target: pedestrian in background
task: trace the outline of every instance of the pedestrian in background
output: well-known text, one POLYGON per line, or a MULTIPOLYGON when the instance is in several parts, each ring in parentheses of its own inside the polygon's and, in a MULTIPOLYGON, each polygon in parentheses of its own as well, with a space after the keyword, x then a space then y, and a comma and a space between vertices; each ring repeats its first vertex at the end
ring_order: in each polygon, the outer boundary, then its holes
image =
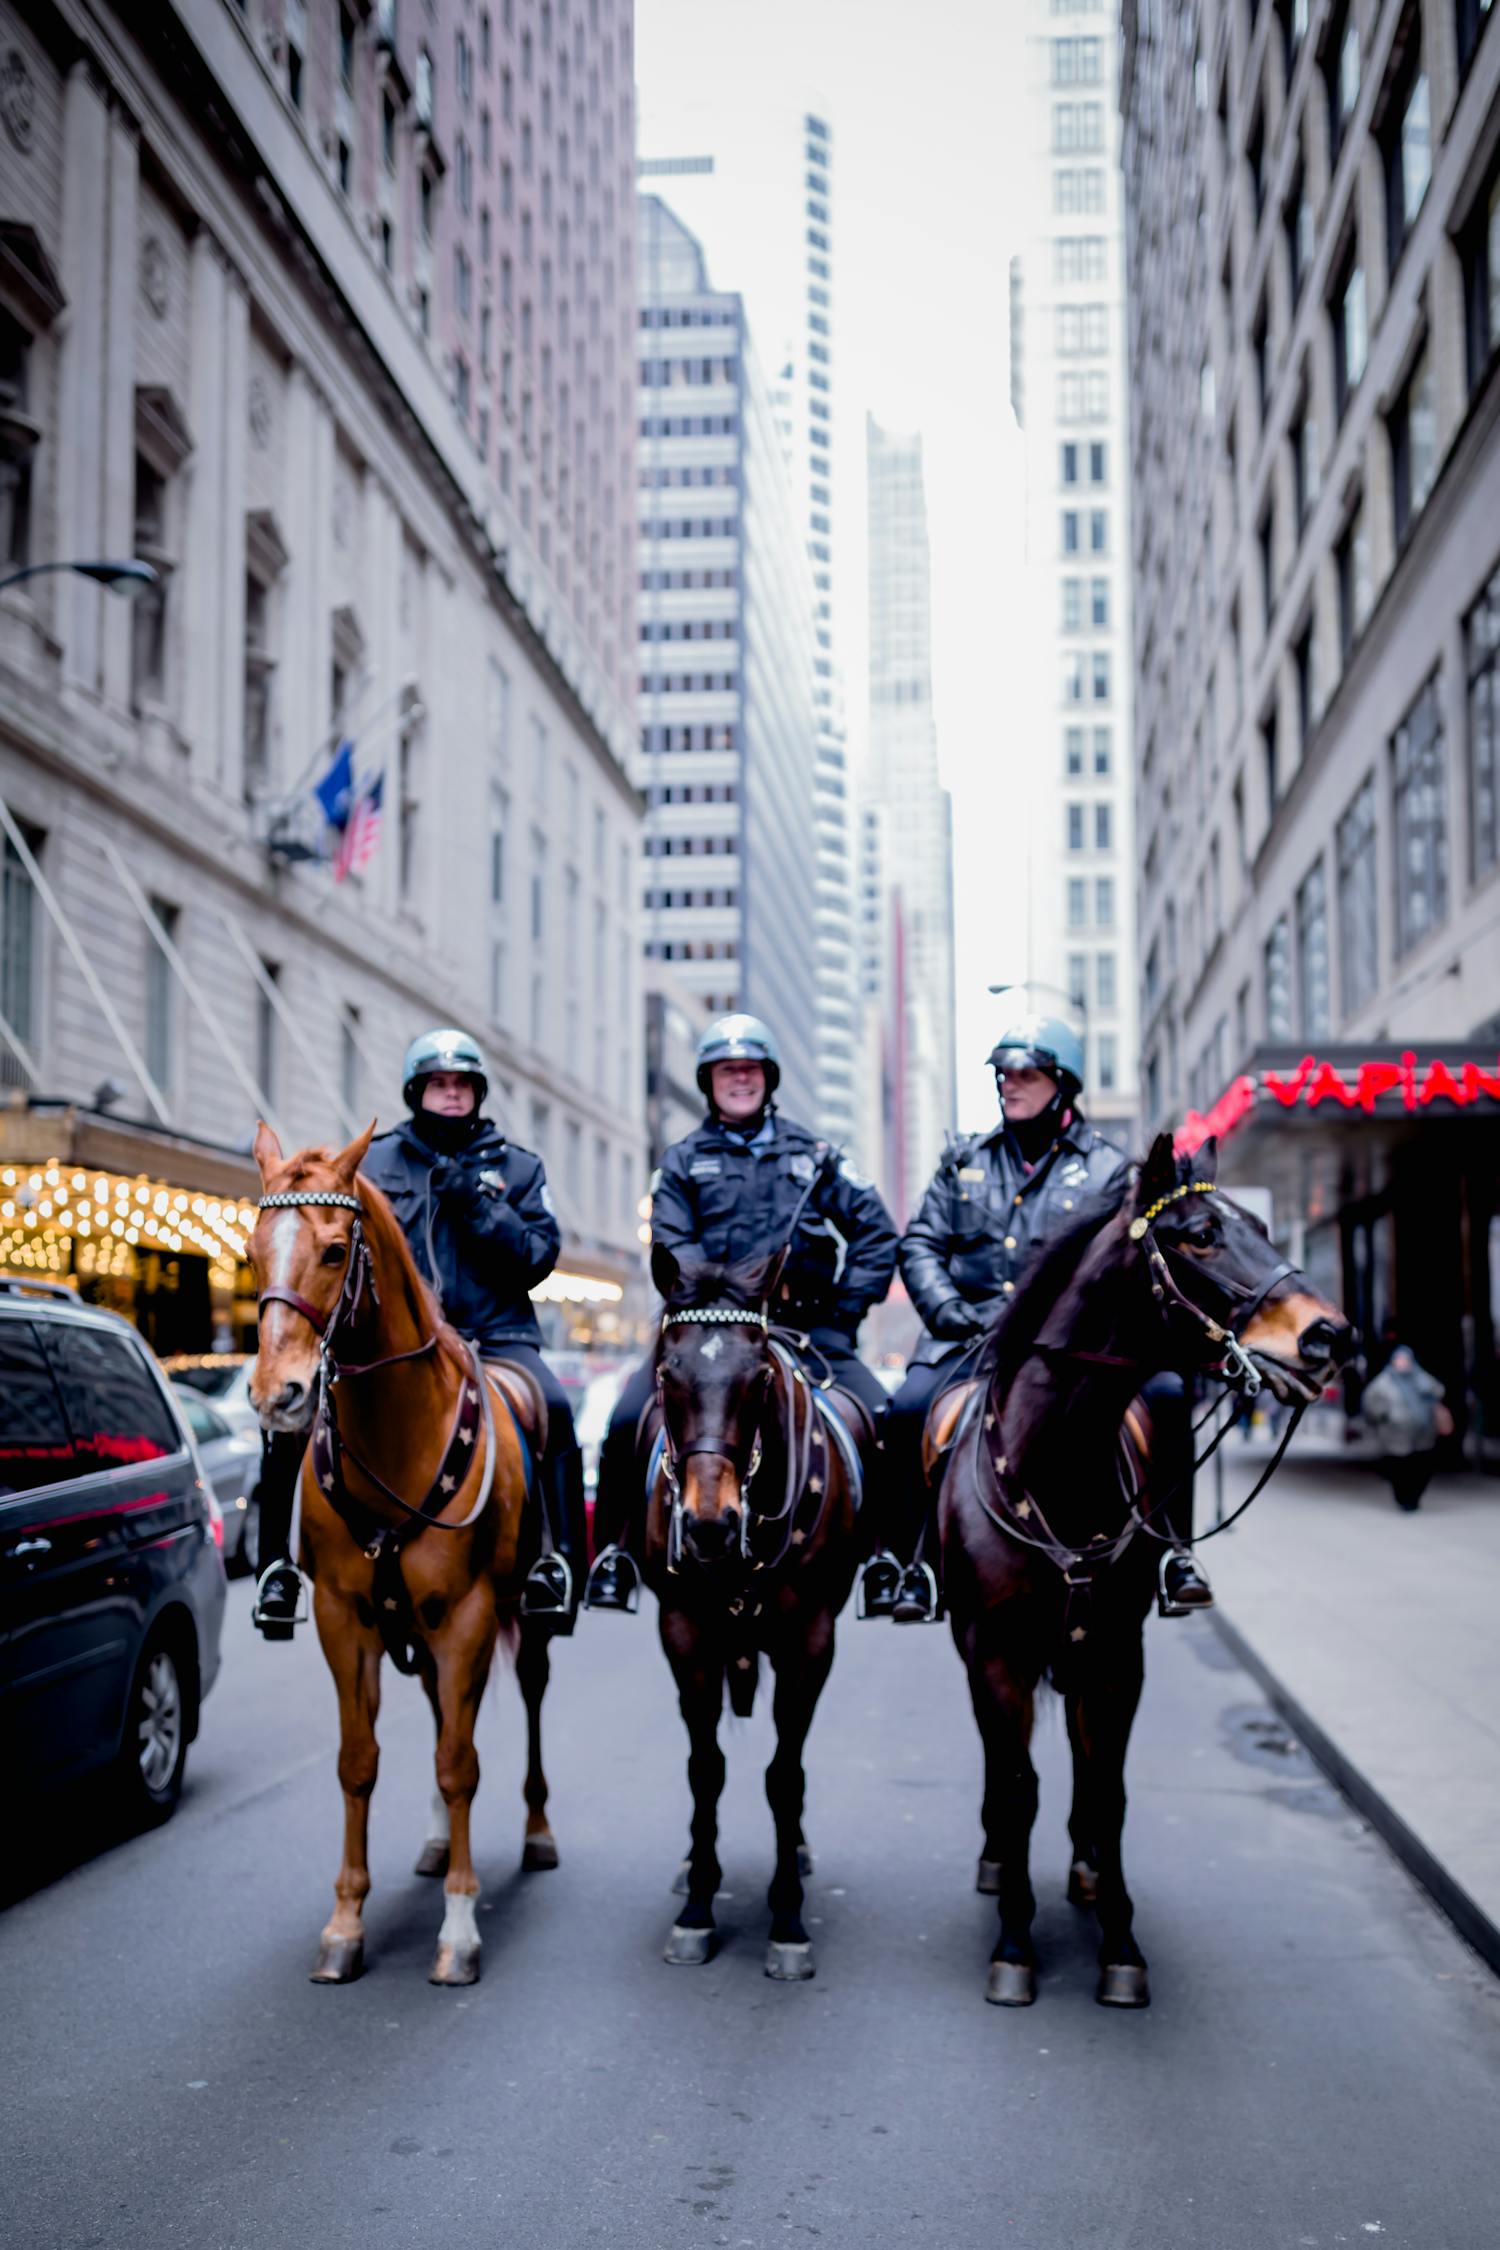
POLYGON ((1453 1432, 1452 1415, 1444 1402, 1442 1383, 1422 1366, 1409 1346, 1396 1341, 1383 1370, 1370 1381, 1363 1394, 1362 1408, 1365 1424, 1381 1453, 1381 1470, 1390 1483, 1397 1507, 1407 1512, 1415 1511, 1435 1469, 1437 1442, 1453 1432))

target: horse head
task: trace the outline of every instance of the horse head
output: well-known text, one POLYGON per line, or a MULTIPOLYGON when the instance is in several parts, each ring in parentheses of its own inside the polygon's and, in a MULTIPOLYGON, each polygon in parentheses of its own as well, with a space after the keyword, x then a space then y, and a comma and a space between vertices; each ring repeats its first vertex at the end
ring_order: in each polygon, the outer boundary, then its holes
POLYGON ((351 1256, 362 1209, 355 1181, 374 1131, 373 1125, 343 1149, 309 1148, 287 1159, 270 1127, 258 1125, 253 1151, 262 1179, 261 1210, 247 1249, 258 1282, 260 1311, 257 1355, 248 1390, 264 1427, 275 1432, 307 1429, 316 1405, 321 1348, 337 1323, 351 1279, 351 1256))
POLYGON ((1310 1403, 1354 1349, 1354 1331, 1337 1307, 1314 1290, 1302 1272, 1280 1256, 1260 1222, 1216 1185, 1215 1143, 1210 1139, 1191 1157, 1176 1156, 1170 1134, 1161 1134, 1140 1168, 1129 1204, 1128 1238, 1141 1248, 1151 1272, 1153 1290, 1170 1324, 1197 1324, 1206 1345, 1205 1367, 1232 1376, 1248 1363, 1282 1403, 1310 1403))
POLYGON ((652 1254, 653 1276, 666 1304, 657 1344, 655 1366, 669 1456, 676 1481, 683 1547, 698 1563, 721 1561, 738 1551, 747 1503, 746 1489, 756 1459, 762 1415, 775 1373, 764 1306, 771 1261, 725 1265, 673 1254, 658 1244, 652 1254))

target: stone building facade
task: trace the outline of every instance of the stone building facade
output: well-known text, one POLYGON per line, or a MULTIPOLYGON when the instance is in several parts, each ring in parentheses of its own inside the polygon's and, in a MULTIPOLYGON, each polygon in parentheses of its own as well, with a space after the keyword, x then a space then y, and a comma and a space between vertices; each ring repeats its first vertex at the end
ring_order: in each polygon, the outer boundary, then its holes
MULTIPOLYGON (((634 596, 618 519, 633 480, 631 196, 605 204, 607 134, 628 182, 631 141, 629 8, 520 0, 486 11, 197 0, 174 11, 102 11, 59 4, 0 11, 0 429, 5 575, 39 563, 141 555, 160 585, 134 604, 73 573, 43 573, 0 591, 1 1078, 12 1091, 0 1154, 0 1260, 49 1242, 48 1270, 80 1278, 79 1245, 17 1203, 34 1165, 59 1156, 153 1188, 244 1194, 243 1151, 259 1111, 295 1146, 396 1117, 403 1043, 433 1020, 469 1025, 491 1052, 495 1110, 510 1133, 546 1156, 566 1235, 559 1313, 584 1339, 617 1329, 638 1265, 635 1207, 645 1180, 636 890, 640 801, 628 775, 634 596), (550 326, 491 326, 492 351, 519 355, 513 418, 498 399, 483 434, 453 275, 482 207, 487 252, 470 313, 511 287, 551 291, 550 326), (366 864, 335 882, 311 789, 347 739, 360 792, 381 782, 381 821, 366 864), (585 427, 569 436, 560 407, 567 293, 585 346, 571 397, 585 427), (569 159, 553 155, 539 116, 563 133, 563 58, 586 113, 569 159), (552 227, 568 212, 584 273, 568 282, 540 215, 553 163, 552 227), (595 385, 614 399, 615 460, 596 466, 595 385), (473 132, 467 209, 453 152, 473 132), (547 418, 542 353, 550 348, 555 419, 547 418)), ((156 1228, 151 1280, 161 1333, 200 1244, 156 1228)), ((213 1263, 220 1336, 235 1285, 230 1227, 213 1263)))

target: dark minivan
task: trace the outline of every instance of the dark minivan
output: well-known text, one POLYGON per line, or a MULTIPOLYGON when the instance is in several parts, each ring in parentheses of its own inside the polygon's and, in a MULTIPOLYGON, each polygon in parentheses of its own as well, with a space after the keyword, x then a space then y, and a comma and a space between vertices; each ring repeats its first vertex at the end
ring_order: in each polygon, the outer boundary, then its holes
POLYGON ((99 1769, 113 1769, 129 1813, 146 1822, 168 1816, 180 1795, 187 1746, 197 1733, 201 1703, 218 1670, 226 1585, 211 1501, 188 1430, 167 1383, 135 1329, 116 1315, 85 1305, 60 1285, 0 1275, 0 1735, 6 1773, 25 1789, 51 1788, 99 1769))

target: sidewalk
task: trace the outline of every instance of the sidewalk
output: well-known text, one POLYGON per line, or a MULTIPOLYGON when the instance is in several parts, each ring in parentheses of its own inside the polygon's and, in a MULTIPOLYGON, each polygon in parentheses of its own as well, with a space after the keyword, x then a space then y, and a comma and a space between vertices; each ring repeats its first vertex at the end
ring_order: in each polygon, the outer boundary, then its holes
MULTIPOLYGON (((1369 1467, 1336 1459, 1315 1439, 1305 1455, 1295 1443, 1273 1480, 1240 1523, 1203 1550, 1218 1600, 1218 1624, 1317 1756, 1493 1967, 1500 1964, 1500 1480, 1448 1475, 1433 1482, 1414 1516, 1397 1511, 1385 1482, 1369 1467)), ((1224 1512, 1244 1496, 1267 1457, 1265 1445, 1225 1441, 1224 1512)), ((1215 1517, 1212 1467, 1200 1476, 1196 1526, 1201 1535, 1215 1517)))

